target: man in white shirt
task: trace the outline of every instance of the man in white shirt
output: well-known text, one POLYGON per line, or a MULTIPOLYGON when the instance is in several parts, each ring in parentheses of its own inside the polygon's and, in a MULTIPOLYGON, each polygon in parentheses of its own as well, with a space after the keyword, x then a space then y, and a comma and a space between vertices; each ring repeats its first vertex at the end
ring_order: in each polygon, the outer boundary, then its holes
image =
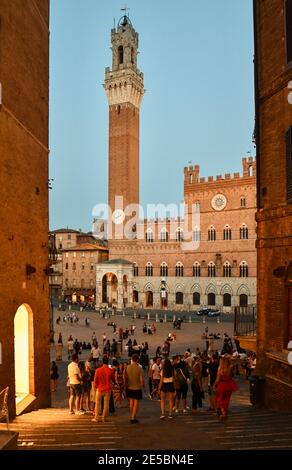
POLYGON ((101 356, 101 351, 96 341, 93 344, 92 349, 91 347, 91 352, 95 367, 97 367, 97 364, 99 360, 100 354, 101 356))
POLYGON ((71 359, 73 353, 74 347, 74 342, 72 336, 70 335, 68 339, 68 360, 71 359))
POLYGON ((73 353, 72 358, 72 362, 68 366, 68 382, 70 387, 69 408, 69 414, 72 415, 74 414, 73 406, 75 398, 75 414, 80 415, 85 413, 80 410, 80 404, 82 392, 82 387, 81 383, 80 370, 78 366, 78 355, 73 353))
POLYGON ((153 387, 152 398, 156 398, 159 399, 159 391, 158 389, 161 377, 161 359, 159 356, 156 361, 153 365, 151 369, 152 373, 152 381, 153 387))

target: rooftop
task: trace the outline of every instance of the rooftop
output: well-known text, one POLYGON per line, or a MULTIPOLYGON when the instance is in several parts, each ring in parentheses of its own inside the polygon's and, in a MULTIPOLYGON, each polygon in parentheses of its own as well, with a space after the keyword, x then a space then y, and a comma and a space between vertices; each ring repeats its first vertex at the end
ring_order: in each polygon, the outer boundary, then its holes
POLYGON ((68 251, 104 251, 108 252, 108 248, 107 247, 96 244, 86 243, 82 243, 84 244, 79 244, 75 246, 68 248, 66 248, 62 249, 63 252, 68 251))

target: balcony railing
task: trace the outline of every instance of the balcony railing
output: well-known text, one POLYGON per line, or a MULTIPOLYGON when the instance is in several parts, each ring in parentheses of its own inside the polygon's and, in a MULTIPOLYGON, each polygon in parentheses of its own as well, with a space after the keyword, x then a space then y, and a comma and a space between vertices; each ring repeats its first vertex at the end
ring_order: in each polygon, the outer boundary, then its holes
POLYGON ((256 336, 256 317, 257 319, 256 310, 256 305, 251 305, 246 307, 235 307, 234 312, 235 310, 234 323, 234 336, 256 336))

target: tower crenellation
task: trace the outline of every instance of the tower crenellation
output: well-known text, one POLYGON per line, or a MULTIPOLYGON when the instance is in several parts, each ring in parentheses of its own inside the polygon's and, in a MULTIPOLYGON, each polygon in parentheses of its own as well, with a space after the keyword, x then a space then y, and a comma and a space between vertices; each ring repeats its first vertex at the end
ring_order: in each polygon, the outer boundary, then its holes
POLYGON ((255 178, 256 174, 256 161, 255 157, 242 157, 243 172, 242 176, 239 172, 235 172, 232 176, 229 172, 224 175, 221 175, 202 177, 199 176, 200 169, 199 165, 192 165, 184 167, 184 188, 185 192, 192 191, 193 187, 200 185, 213 184, 225 184, 226 181, 230 182, 235 181, 246 179, 255 178))

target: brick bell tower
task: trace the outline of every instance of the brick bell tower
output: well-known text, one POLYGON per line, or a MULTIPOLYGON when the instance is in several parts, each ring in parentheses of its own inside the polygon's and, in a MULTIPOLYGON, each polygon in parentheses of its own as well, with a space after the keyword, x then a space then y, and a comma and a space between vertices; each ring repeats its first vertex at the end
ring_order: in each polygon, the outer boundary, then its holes
POLYGON ((138 41, 138 34, 134 29, 128 16, 124 15, 119 21, 117 28, 111 29, 112 71, 108 66, 105 70, 105 79, 104 86, 109 104, 109 170, 108 201, 112 214, 118 208, 117 214, 126 208, 128 204, 139 204, 139 112, 144 90, 144 77, 137 67, 138 41), (123 204, 116 207, 115 202, 117 196, 123 197, 123 204))

